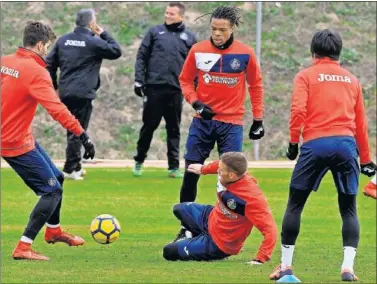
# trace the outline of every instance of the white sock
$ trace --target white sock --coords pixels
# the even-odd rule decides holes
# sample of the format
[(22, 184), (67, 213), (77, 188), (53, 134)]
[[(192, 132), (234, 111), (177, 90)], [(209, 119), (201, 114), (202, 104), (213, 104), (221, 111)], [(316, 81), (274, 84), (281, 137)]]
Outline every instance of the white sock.
[(282, 244), (281, 246), (282, 254), (281, 260), (282, 268), (286, 267), (287, 266), (292, 266), (293, 256), (295, 245), (286, 245)]
[(344, 253), (344, 258), (343, 263), (341, 267), (341, 271), (345, 270), (343, 269), (348, 269), (352, 271), (353, 273), (354, 259), (356, 255), (357, 249), (353, 247), (347, 246), (346, 245), (343, 249)]
[(60, 226), (60, 224), (53, 225), (46, 223), (46, 226), (49, 228), (59, 228)]
[(21, 242), (28, 243), (28, 244), (32, 244), (33, 242), (33, 240), (25, 236), (22, 236), (21, 238)]
[(376, 175), (372, 178), (371, 182), (376, 185), (377, 181), (376, 183)]

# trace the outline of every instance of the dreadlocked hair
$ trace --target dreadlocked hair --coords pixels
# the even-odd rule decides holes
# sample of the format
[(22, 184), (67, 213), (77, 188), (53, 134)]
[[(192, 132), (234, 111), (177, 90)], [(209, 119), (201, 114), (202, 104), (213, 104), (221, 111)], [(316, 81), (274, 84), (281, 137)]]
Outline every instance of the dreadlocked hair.
[(241, 17), (241, 11), (240, 9), (236, 7), (224, 6), (220, 6), (214, 10), (211, 15), (211, 21), (213, 18), (220, 19), (224, 19), (229, 20), (229, 21), (233, 27), (235, 25), (238, 27), (241, 22), (242, 24)]
[(45, 44), (49, 41), (53, 42), (56, 38), (56, 36), (52, 30), (48, 25), (44, 25), (43, 23), (34, 21), (28, 21), (24, 30), (23, 42), (24, 46), (25, 47), (30, 46), (28, 47), (33, 47), (38, 43), (36, 42), (42, 41), (43, 44)]

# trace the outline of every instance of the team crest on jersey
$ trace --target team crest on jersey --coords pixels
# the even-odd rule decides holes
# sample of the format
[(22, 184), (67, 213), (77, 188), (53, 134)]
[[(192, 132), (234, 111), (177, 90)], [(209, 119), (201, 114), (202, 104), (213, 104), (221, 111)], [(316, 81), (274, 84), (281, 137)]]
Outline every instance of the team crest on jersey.
[(232, 61), (231, 59), (230, 66), (233, 70), (237, 70), (239, 69), (241, 65), (240, 61), (236, 58), (235, 57)]
[(185, 41), (188, 39), (188, 35), (184, 32), (180, 34), (180, 38)]
[(227, 204), (228, 208), (232, 210), (236, 209), (237, 205), (237, 204), (234, 199), (229, 199), (227, 202)]
[(52, 187), (56, 185), (56, 179), (54, 178), (50, 178), (48, 181), (48, 185)]

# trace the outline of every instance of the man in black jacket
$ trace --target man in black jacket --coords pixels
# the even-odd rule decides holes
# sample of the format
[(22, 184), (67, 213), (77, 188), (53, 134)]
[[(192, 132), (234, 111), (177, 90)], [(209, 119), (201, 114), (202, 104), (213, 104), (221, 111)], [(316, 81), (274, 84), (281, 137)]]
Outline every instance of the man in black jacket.
[[(100, 86), (100, 69), (103, 59), (115, 60), (121, 56), (121, 49), (118, 43), (100, 26), (96, 22), (96, 16), (94, 10), (90, 9), (82, 9), (77, 13), (76, 22), (77, 26), (74, 31), (63, 36), (58, 39), (53, 49), (46, 57), (47, 67), (51, 75), (54, 86), (58, 90), (60, 98), (70, 111), (80, 122), (83, 128), (87, 131), (92, 110), (92, 102), (96, 97), (96, 92)], [(82, 180), (84, 172), (81, 166), (81, 152), (82, 142), (68, 130), (67, 135), (66, 160), (63, 171), (66, 178), (77, 180)], [(60, 68), (59, 85), (57, 82), (57, 69)]]
[(185, 7), (180, 3), (170, 3), (167, 7), (165, 13), (165, 24), (154, 26), (148, 30), (139, 48), (135, 68), (135, 81), (134, 90), (136, 95), (144, 98), (143, 120), (143, 124), (137, 144), (137, 153), (134, 157), (135, 161), (135, 166), (132, 173), (136, 176), (142, 175), (142, 166), (150, 146), (154, 132), (159, 125), (163, 116), (166, 121), (168, 157), (168, 176), (174, 178), (179, 177), (183, 177), (179, 170), (179, 157), (180, 127), (183, 99), (178, 78), (185, 60), (191, 47), (197, 42), (195, 36), (191, 31), (187, 30), (183, 22)]

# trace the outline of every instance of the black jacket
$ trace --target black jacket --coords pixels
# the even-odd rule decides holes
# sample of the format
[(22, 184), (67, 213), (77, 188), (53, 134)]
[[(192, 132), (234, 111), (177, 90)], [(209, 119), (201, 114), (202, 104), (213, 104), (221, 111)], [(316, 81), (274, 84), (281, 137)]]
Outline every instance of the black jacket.
[[(121, 49), (118, 43), (105, 30), (99, 37), (94, 35), (89, 29), (81, 27), (76, 27), (73, 32), (62, 36), (57, 41), (53, 49), (46, 57), (47, 68), (50, 73), (55, 89), (59, 89), (59, 95), (61, 99), (72, 97), (90, 99), (95, 99), (96, 95), (96, 91), (100, 86), (100, 69), (103, 59), (115, 60), (121, 56)], [(60, 68), (59, 85), (57, 82), (57, 69)]]
[(190, 31), (186, 29), (183, 23), (178, 27), (174, 27), (163, 24), (150, 28), (144, 37), (137, 54), (137, 58), (135, 66), (135, 82), (141, 83), (143, 85), (151, 85), (158, 84), (169, 85), (174, 87), (180, 89), (180, 85), (178, 79), (185, 60), (191, 47), (196, 43), (195, 35)]

